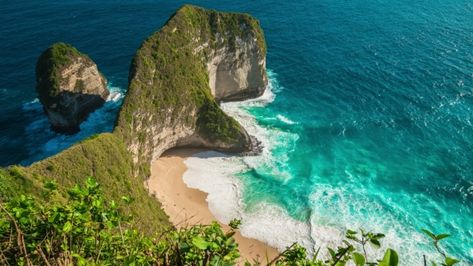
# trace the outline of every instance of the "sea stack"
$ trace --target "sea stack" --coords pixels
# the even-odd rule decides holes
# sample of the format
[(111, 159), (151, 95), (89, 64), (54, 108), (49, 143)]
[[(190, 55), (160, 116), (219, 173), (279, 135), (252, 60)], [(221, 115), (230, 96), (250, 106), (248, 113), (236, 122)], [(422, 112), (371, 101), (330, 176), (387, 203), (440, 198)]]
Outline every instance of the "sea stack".
[(71, 45), (63, 43), (55, 43), (43, 52), (39, 58), (36, 67), (36, 78), (37, 84), (36, 88), (41, 102), (51, 124), (53, 130), (60, 133), (73, 134), (80, 130), (79, 126), (88, 116), (92, 112), (103, 105), (109, 94), (107, 87), (107, 82), (105, 78), (99, 71), (96, 64), (86, 55), (80, 52)]

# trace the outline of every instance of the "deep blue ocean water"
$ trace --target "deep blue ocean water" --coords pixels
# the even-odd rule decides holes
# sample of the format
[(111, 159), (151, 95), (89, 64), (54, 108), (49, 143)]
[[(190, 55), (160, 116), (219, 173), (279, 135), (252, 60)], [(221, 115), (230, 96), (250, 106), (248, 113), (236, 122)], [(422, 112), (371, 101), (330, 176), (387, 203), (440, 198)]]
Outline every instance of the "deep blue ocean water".
[[(341, 229), (361, 227), (387, 232), (405, 241), (404, 255), (415, 249), (431, 251), (419, 232), (421, 228), (454, 234), (447, 242), (447, 250), (470, 266), (473, 261), (473, 2), (462, 0), (405, 1), (365, 0), (260, 1), (188, 1), (202, 6), (231, 11), (248, 12), (260, 19), (268, 44), (267, 64), (279, 86), (275, 100), (267, 106), (247, 108), (260, 126), (282, 132), (282, 139), (271, 151), (274, 163), (266, 164), (239, 175), (245, 186), (244, 200), (250, 210), (253, 204), (264, 201), (283, 207), (293, 218), (313, 224)], [(157, 30), (184, 1), (75, 1), (2, 1), (0, 8), (0, 165), (27, 164), (51, 155), (92, 134), (112, 129), (121, 100), (110, 101), (87, 121), (78, 135), (65, 137), (52, 132), (36, 98), (34, 71), (36, 60), (43, 50), (56, 41), (69, 42), (92, 57), (111, 84), (111, 89), (125, 94), (129, 64), (135, 51), (146, 36)]]

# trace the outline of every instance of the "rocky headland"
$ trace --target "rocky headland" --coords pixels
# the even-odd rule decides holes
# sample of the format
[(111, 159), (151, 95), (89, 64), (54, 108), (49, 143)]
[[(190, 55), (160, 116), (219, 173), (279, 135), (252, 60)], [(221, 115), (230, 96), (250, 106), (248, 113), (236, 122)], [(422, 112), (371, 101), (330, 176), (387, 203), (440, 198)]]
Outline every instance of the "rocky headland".
[[(263, 33), (258, 21), (248, 14), (219, 12), (185, 4), (174, 14), (161, 29), (147, 38), (135, 54), (130, 67), (128, 91), (121, 109), (113, 132), (95, 135), (56, 155), (35, 163), (28, 167), (11, 166), (0, 170), (0, 198), (25, 193), (42, 198), (44, 181), (55, 179), (61, 188), (81, 182), (89, 176), (94, 176), (103, 187), (107, 198), (119, 201), (125, 194), (134, 199), (122, 210), (136, 217), (135, 223), (145, 233), (155, 233), (168, 228), (171, 224), (156, 199), (150, 196), (142, 183), (149, 177), (151, 163), (167, 150), (176, 147), (198, 147), (230, 152), (248, 152), (255, 148), (255, 142), (238, 122), (224, 113), (219, 106), (220, 101), (241, 100), (259, 96), (263, 93), (268, 81), (265, 67), (266, 47)], [(37, 65), (38, 88), (40, 98), (51, 121), (56, 128), (68, 132), (76, 128), (89, 112), (103, 102), (108, 93), (105, 87), (106, 82), (94, 63), (69, 45), (57, 44), (48, 49), (41, 57)], [(1, 187), (11, 188), (2, 191)]]
[(129, 89), (119, 116), (115, 132), (122, 136), (134, 158), (134, 162), (142, 168), (148, 168), (152, 160), (156, 159), (165, 151), (174, 147), (199, 147), (232, 152), (246, 152), (252, 150), (255, 142), (239, 124), (220, 109), (218, 101), (247, 99), (261, 95), (267, 84), (265, 63), (266, 49), (263, 33), (257, 20), (246, 14), (224, 13), (187, 5), (177, 11), (160, 30), (147, 38), (138, 50), (131, 64), (129, 79)]

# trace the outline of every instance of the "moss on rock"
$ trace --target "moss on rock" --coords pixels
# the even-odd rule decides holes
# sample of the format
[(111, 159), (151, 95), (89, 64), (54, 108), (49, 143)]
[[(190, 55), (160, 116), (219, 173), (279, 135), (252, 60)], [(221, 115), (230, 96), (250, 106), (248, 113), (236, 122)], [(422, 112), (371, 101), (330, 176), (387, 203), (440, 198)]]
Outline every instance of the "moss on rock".
[(109, 94), (106, 84), (106, 80), (98, 70), (96, 64), (86, 55), (81, 53), (75, 48), (68, 44), (62, 43), (56, 43), (44, 51), (38, 60), (36, 68), (37, 91), (41, 102), (52, 126), (53, 130), (62, 133), (71, 134), (79, 131), (79, 126), (87, 117), (92, 112), (103, 105)]
[(91, 59), (86, 55), (81, 53), (74, 47), (65, 43), (60, 42), (54, 44), (44, 51), (39, 58), (36, 67), (37, 89), (40, 99), (46, 103), (48, 103), (58, 95), (60, 91), (60, 73), (63, 68), (72, 62), (74, 58), (83, 57), (91, 61)]

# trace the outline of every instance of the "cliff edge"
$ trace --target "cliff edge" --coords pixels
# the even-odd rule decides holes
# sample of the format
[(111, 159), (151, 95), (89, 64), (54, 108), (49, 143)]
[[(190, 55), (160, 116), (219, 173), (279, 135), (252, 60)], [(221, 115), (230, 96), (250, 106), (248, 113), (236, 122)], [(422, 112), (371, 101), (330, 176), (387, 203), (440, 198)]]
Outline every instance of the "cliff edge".
[(254, 147), (252, 139), (236, 120), (226, 115), (220, 108), (217, 102), (228, 100), (241, 100), (259, 96), (263, 93), (267, 85), (266, 66), (266, 48), (263, 34), (258, 21), (247, 14), (218, 12), (186, 4), (176, 12), (159, 31), (147, 38), (138, 50), (132, 62), (129, 78), (129, 89), (117, 122), (116, 132), (122, 136), (133, 156), (134, 162), (148, 169), (151, 161), (157, 158), (167, 149), (184, 146), (201, 147), (223, 151), (236, 152), (250, 151)]
[(78, 132), (80, 124), (85, 120), (90, 113), (103, 105), (109, 94), (106, 84), (107, 82), (103, 75), (98, 71), (97, 66), (88, 56), (80, 52), (75, 48), (68, 44), (62, 43), (55, 43), (43, 52), (39, 58), (36, 67), (37, 91), (41, 102), (51, 124), (53, 130), (61, 133), (72, 134)]

